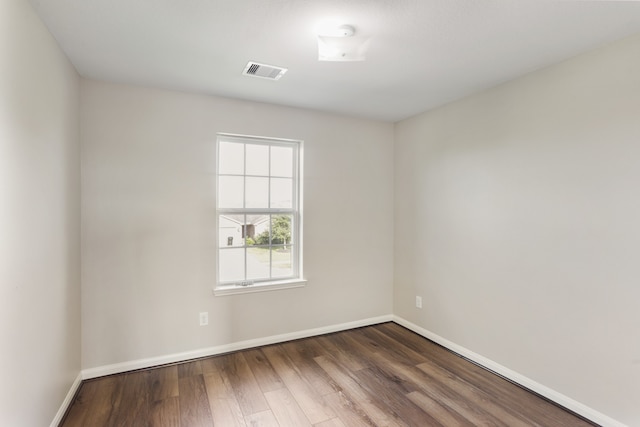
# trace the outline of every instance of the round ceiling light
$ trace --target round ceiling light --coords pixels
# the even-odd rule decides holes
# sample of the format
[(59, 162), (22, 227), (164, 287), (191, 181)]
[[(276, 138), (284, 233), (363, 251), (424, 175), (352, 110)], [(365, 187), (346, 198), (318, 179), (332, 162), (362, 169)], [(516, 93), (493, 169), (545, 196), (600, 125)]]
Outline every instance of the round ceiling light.
[(355, 33), (355, 28), (350, 25), (341, 25), (339, 26), (325, 26), (321, 28), (318, 35), (326, 37), (352, 37)]

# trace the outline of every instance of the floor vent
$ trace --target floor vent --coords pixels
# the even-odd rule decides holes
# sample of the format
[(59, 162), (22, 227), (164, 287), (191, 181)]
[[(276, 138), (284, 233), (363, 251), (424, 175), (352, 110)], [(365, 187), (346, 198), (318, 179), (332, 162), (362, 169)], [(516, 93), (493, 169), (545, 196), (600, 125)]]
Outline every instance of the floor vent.
[(263, 64), (250, 61), (247, 64), (242, 73), (244, 75), (262, 78), (272, 80), (278, 80), (287, 72), (287, 68), (278, 67), (270, 65)]

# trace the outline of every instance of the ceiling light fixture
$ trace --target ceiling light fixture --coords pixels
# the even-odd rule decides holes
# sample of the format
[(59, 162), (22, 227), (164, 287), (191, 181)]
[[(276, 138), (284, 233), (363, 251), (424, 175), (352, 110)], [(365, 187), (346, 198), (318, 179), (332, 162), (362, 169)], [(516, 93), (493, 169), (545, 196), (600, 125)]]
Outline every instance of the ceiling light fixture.
[(356, 31), (354, 27), (349, 25), (341, 25), (339, 26), (323, 28), (317, 37), (318, 41), (318, 60), (323, 61), (364, 61), (369, 42), (369, 37), (355, 36)]

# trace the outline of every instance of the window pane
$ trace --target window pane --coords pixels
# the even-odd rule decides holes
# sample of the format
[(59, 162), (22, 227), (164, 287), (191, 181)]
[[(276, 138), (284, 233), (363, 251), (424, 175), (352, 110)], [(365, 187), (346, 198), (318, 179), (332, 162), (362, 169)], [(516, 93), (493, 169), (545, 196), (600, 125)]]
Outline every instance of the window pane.
[(247, 245), (269, 245), (270, 221), (269, 223), (270, 217), (267, 215), (247, 215), (247, 233), (246, 237), (251, 239), (247, 241)]
[(256, 145), (246, 144), (246, 174), (248, 175), (269, 176), (269, 146), (265, 145)]
[(251, 247), (247, 249), (247, 278), (251, 280), (262, 279), (266, 279), (270, 278), (270, 251), (268, 247)]
[(293, 194), (292, 179), (288, 178), (271, 178), (271, 208), (292, 208), (292, 196)]
[(291, 229), (292, 219), (291, 215), (273, 215), (271, 219), (271, 236), (272, 234), (271, 243), (274, 245), (288, 245), (292, 243), (291, 237), (292, 239)]
[(244, 144), (227, 142), (220, 142), (219, 147), (219, 174), (233, 174), (240, 175), (244, 173)]
[(245, 219), (245, 215), (220, 215), (218, 220), (219, 230), (218, 228), (219, 244), (219, 248), (230, 247), (244, 246)]
[(245, 191), (246, 189), (246, 208), (268, 208), (269, 188), (269, 178), (265, 178), (247, 177)]
[(244, 280), (245, 249), (241, 248), (235, 249), (220, 249), (219, 260), (219, 277), (221, 282), (238, 281)]
[(276, 278), (289, 277), (293, 275), (292, 254), (293, 247), (290, 245), (285, 246), (273, 247), (271, 252), (272, 260), (272, 277)]
[(271, 151), (271, 176), (286, 177), (293, 177), (293, 149), (289, 147), (272, 146)]
[(242, 208), (244, 196), (243, 192), (244, 184), (244, 177), (228, 176), (220, 176), (218, 182), (218, 203), (220, 208)]

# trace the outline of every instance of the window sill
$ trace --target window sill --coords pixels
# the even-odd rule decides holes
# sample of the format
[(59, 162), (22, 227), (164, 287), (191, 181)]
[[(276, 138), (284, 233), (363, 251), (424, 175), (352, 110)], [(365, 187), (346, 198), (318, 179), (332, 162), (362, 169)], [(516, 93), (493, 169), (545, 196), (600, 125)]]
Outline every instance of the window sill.
[(273, 282), (259, 283), (247, 286), (231, 285), (217, 287), (213, 290), (214, 296), (222, 296), (240, 294), (250, 293), (271, 291), (303, 287), (306, 285), (307, 281), (304, 279), (289, 279), (291, 280), (275, 281)]

